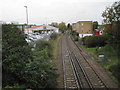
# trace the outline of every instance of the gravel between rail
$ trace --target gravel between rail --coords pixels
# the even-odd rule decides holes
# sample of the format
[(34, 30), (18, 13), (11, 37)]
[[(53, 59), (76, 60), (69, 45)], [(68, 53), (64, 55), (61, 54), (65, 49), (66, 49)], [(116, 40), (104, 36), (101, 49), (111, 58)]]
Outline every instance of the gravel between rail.
[(58, 70), (59, 77), (58, 78), (58, 88), (107, 88), (105, 89), (112, 88), (116, 88), (118, 87), (106, 73), (104, 69), (98, 64), (87, 54), (79, 47), (74, 43), (69, 35), (65, 34), (61, 39), (59, 45), (59, 49), (58, 58), (56, 62), (56, 63)]

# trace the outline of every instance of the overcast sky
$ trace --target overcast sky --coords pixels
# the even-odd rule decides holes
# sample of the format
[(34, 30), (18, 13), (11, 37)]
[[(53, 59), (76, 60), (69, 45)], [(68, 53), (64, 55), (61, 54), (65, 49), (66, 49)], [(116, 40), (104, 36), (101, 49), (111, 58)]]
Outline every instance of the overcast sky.
[(101, 15), (104, 10), (105, 10), (106, 6), (109, 6), (113, 4), (116, 0), (0, 0), (0, 11), (3, 11), (1, 12), (0, 13), (0, 20), (3, 21), (9, 22), (11, 21), (15, 21), (21, 23), (26, 23), (26, 8), (23, 6), (28, 6), (29, 19), (29, 23), (36, 24), (48, 24), (52, 22), (63, 22), (61, 21), (68, 23), (73, 23), (79, 21), (88, 21), (86, 20), (93, 21), (99, 21), (97, 22), (102, 23), (102, 19), (103, 19)]

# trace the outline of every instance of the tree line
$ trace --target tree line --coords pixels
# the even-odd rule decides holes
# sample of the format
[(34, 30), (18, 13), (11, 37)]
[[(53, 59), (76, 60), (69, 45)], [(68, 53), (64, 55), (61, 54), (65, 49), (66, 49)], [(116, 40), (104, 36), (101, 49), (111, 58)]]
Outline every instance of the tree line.
[(70, 23), (66, 24), (65, 22), (60, 22), (62, 23), (53, 23), (49, 24), (49, 25), (59, 28), (59, 30), (63, 33), (68, 30), (72, 30), (72, 25)]

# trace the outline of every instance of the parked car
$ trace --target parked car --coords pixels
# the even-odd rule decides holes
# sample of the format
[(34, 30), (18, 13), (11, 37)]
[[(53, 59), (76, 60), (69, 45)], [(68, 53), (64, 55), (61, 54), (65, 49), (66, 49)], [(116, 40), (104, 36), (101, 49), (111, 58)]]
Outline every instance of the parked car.
[(25, 39), (27, 42), (28, 43), (34, 42), (34, 40), (28, 38)]

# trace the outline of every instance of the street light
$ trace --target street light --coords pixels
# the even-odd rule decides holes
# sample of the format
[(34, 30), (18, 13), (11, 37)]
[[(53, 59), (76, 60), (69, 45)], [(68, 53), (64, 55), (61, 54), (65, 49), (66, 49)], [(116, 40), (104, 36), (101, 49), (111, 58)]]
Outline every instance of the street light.
[[(23, 6), (26, 8), (26, 15), (27, 25), (27, 29), (28, 27), (28, 11), (27, 6)], [(28, 33), (29, 35), (29, 30)]]
[(28, 24), (28, 11), (27, 6), (23, 6), (26, 8), (26, 14), (27, 26)]

